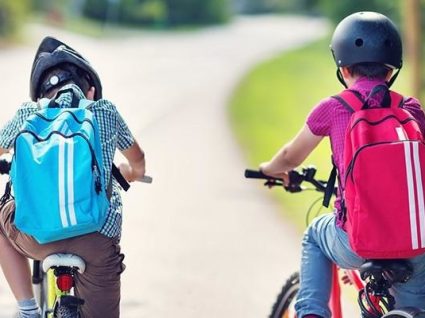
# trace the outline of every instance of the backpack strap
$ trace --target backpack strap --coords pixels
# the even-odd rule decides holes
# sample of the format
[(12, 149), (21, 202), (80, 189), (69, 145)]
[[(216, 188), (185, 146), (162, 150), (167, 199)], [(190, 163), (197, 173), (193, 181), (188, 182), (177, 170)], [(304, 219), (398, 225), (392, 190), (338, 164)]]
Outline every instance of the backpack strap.
[(85, 109), (94, 103), (96, 101), (86, 99), (84, 98), (85, 99), (80, 99), (78, 104), (78, 108)]
[[(331, 97), (338, 101), (342, 105), (351, 113), (362, 109), (365, 103), (361, 95), (357, 91), (346, 89), (339, 94)], [(327, 182), (323, 200), (322, 205), (328, 208), (330, 203), (331, 198), (335, 191), (335, 185), (338, 173), (337, 174), (337, 169), (332, 156), (332, 164), (333, 166), (329, 178)]]
[(400, 107), (404, 104), (405, 98), (401, 95), (393, 91), (390, 91), (386, 85), (378, 85), (373, 88), (368, 97), (364, 100), (360, 94), (360, 93), (354, 90), (347, 89), (343, 91), (339, 94), (331, 97), (339, 102), (348, 110), (352, 113), (360, 110), (369, 108), (368, 101), (371, 97), (383, 91), (384, 93), (384, 97), (381, 103), (381, 107), (387, 107), (396, 108)]
[(120, 171), (113, 162), (112, 167), (112, 175), (116, 180), (125, 192), (126, 191), (130, 188), (130, 185), (121, 173)]
[[(119, 184), (124, 191), (128, 191), (130, 187), (130, 185), (121, 173), (114, 163), (112, 163), (112, 167), (111, 172), (112, 175)], [(80, 99), (78, 104), (78, 108), (85, 109), (94, 103), (94, 101), (86, 99)], [(109, 198), (112, 193), (112, 184), (110, 181), (110, 183), (107, 188), (108, 188)]]
[(322, 205), (327, 208), (329, 207), (330, 201), (332, 196), (335, 192), (335, 186), (337, 175), (337, 169), (335, 164), (334, 163), (333, 157), (332, 156), (332, 161), (333, 167), (330, 174), (328, 181), (327, 181), (323, 200)]
[(37, 101), (38, 110), (39, 109), (48, 108), (50, 101), (50, 99), (46, 98), (42, 98)]
[[(368, 109), (369, 107), (367, 101), (370, 97), (376, 94), (381, 91), (384, 91), (385, 96), (382, 102), (382, 107), (398, 108), (403, 106), (405, 99), (403, 96), (393, 91), (389, 91), (387, 85), (379, 85), (374, 87), (366, 100), (363, 99), (359, 92), (353, 90), (347, 89), (343, 91), (339, 94), (331, 97), (338, 101), (348, 110), (353, 113), (362, 109)], [(328, 180), (324, 195), (323, 206), (328, 207), (332, 196), (335, 190), (335, 186), (337, 175), (337, 169), (332, 156), (332, 161), (333, 167)]]
[(359, 92), (353, 90), (347, 89), (337, 95), (331, 96), (339, 102), (348, 110), (352, 113), (361, 109), (362, 109), (363, 106), (365, 102)]
[(405, 100), (404, 96), (396, 92), (392, 91), (390, 91), (391, 105), (390, 107), (393, 108), (399, 108), (403, 106), (405, 101)]

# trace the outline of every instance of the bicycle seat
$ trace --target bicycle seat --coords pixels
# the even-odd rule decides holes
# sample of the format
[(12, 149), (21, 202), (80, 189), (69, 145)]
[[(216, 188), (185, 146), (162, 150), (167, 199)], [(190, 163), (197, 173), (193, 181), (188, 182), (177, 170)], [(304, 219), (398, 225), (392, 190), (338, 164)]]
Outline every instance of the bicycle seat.
[(82, 274), (85, 270), (85, 265), (86, 267), (84, 260), (80, 257), (76, 255), (72, 254), (68, 254), (58, 253), (56, 254), (52, 254), (48, 256), (44, 259), (42, 263), (43, 270), (45, 273), (49, 269), (53, 267), (57, 267), (61, 266), (72, 267), (77, 268), (78, 272)]
[(383, 277), (388, 280), (391, 280), (392, 283), (397, 282), (405, 283), (409, 280), (413, 272), (412, 266), (408, 260), (400, 259), (382, 259), (378, 260), (368, 260), (359, 268), (360, 275), (363, 280), (370, 278), (379, 279)]

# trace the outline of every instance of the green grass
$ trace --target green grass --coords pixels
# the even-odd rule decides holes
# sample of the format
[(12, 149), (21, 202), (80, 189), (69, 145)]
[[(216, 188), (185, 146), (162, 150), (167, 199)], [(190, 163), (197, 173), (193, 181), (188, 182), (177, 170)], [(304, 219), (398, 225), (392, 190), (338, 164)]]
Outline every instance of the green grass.
[[(236, 135), (244, 151), (251, 167), (257, 167), (259, 163), (269, 160), (283, 144), (290, 140), (303, 125), (310, 110), (322, 99), (328, 96), (336, 94), (344, 88), (338, 81), (335, 74), (336, 69), (328, 47), (330, 39), (326, 38), (299, 49), (279, 55), (254, 67), (240, 82), (230, 100), (230, 118)], [(285, 216), (290, 218), (300, 229), (305, 227), (305, 219), (306, 211), (314, 200), (321, 196), (315, 192), (308, 192), (296, 194), (289, 194), (274, 188), (273, 192), (282, 204)], [(318, 168), (318, 176), (322, 179), (327, 179), (331, 169), (330, 158), (330, 147), (327, 139), (305, 160), (305, 165), (312, 164)], [(394, 89), (407, 94), (405, 75), (407, 71), (403, 70)]]

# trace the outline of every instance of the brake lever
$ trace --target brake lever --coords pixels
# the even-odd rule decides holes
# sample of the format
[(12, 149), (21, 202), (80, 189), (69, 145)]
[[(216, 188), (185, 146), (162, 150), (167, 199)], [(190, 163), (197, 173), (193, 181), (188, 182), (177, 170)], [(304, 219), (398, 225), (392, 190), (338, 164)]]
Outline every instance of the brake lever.
[(279, 180), (273, 179), (269, 179), (263, 184), (266, 186), (270, 188), (274, 186), (284, 186), (283, 182)]
[(300, 192), (304, 190), (305, 189), (298, 184), (296, 184), (292, 185), (284, 186), (285, 190), (288, 192), (292, 193), (296, 193)]

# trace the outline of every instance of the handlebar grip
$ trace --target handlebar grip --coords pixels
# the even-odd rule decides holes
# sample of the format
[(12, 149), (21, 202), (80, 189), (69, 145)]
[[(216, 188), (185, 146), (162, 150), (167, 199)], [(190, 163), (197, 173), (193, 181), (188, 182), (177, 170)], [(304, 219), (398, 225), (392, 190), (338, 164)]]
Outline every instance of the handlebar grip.
[(9, 174), (9, 173), (11, 166), (11, 162), (9, 162), (9, 161), (5, 159), (1, 159), (0, 162), (0, 174)]
[(246, 169), (245, 172), (245, 178), (262, 179), (269, 179), (272, 178), (266, 175), (260, 171), (248, 169)]
[(152, 177), (146, 175), (141, 178), (140, 178), (136, 180), (144, 183), (152, 183), (153, 179)]

